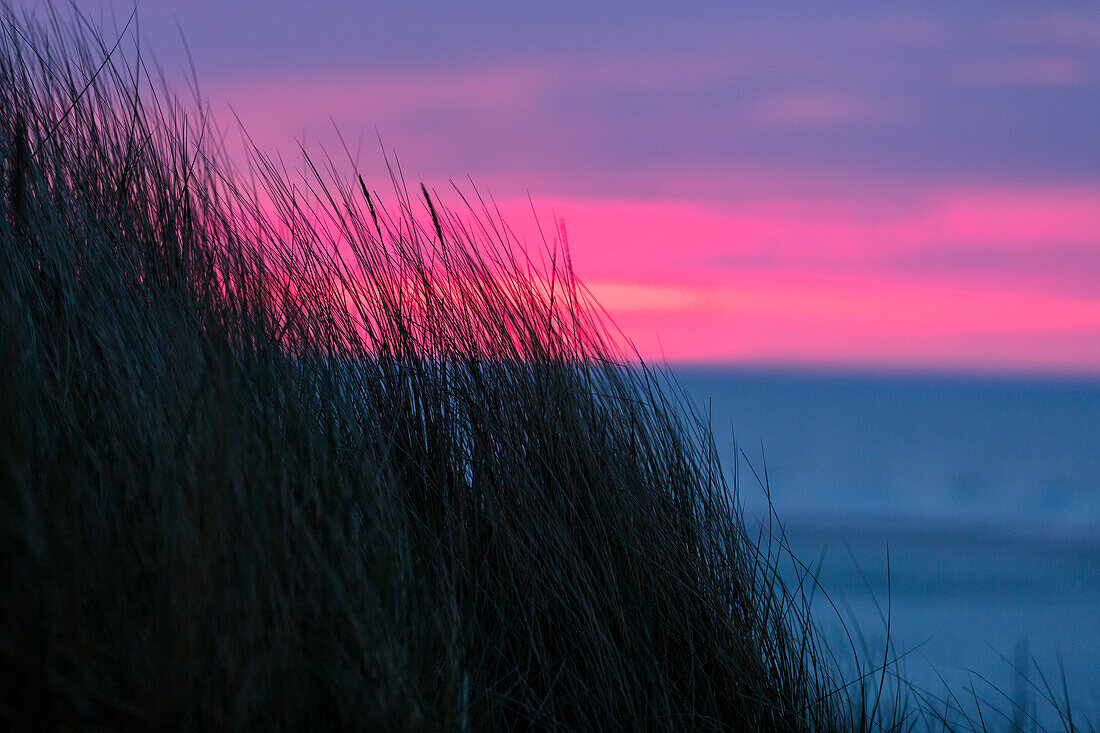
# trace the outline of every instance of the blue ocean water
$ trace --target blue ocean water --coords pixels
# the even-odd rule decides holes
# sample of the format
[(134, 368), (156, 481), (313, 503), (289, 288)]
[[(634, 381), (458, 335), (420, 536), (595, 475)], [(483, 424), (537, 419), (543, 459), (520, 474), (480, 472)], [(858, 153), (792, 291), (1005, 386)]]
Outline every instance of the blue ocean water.
[[(1073, 709), (1100, 725), (1100, 379), (873, 375), (747, 371), (679, 367), (674, 372), (683, 389), (709, 416), (721, 459), (731, 479), (735, 455), (740, 453), (739, 496), (750, 523), (767, 521), (767, 497), (748, 466), (763, 478), (765, 464), (771, 501), (795, 556), (807, 564), (825, 557), (817, 578), (831, 602), (813, 606), (827, 640), (842, 651), (857, 627), (870, 651), (880, 654), (889, 619), (892, 657), (899, 655), (906, 679), (920, 690), (944, 698), (946, 684), (966, 708), (973, 693), (1010, 712), (1013, 700), (1041, 697), (1046, 685), (1028, 662), (1033, 658), (1061, 699), (1063, 668)], [(1039, 704), (1035, 715), (1052, 724), (1052, 707)]]

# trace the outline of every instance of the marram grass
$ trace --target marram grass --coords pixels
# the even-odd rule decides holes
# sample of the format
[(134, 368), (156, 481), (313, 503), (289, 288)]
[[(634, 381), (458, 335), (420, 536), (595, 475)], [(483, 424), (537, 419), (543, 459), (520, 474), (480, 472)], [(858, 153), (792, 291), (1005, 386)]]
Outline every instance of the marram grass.
[(527, 251), (477, 197), (454, 212), (425, 188), (381, 196), (325, 167), (294, 180), (256, 150), (248, 177), (228, 165), (202, 105), (183, 106), (152, 80), (139, 55), (130, 59), (81, 19), (38, 24), (7, 9), (0, 38), (0, 721), (12, 728), (345, 729), (708, 729), (762, 731), (904, 730), (935, 726), (935, 713), (909, 703), (880, 670), (847, 680), (814, 634), (805, 594), (780, 583), (773, 553), (750, 537), (714, 456), (709, 431), (663, 374), (629, 359), (553, 243)]

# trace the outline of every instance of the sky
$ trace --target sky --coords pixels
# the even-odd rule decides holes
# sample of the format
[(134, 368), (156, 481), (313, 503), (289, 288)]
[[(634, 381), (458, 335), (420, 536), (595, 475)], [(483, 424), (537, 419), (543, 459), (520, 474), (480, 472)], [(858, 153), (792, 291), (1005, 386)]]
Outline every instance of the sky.
[[(440, 189), (469, 179), (494, 196), (517, 233), (535, 236), (529, 196), (541, 218), (564, 220), (575, 270), (647, 358), (672, 361), (803, 367), (1100, 375), (1100, 4), (1075, 2), (679, 2), (377, 2), (256, 0), (141, 0), (137, 14), (141, 40), (185, 92), (187, 43), (202, 93), (223, 126), (238, 117), (261, 148), (270, 151), (340, 149), (333, 128), (340, 129), (368, 182), (386, 188), (380, 143), (397, 154), (406, 177)], [(87, 0), (75, 4), (105, 30), (126, 20), (132, 2)]]

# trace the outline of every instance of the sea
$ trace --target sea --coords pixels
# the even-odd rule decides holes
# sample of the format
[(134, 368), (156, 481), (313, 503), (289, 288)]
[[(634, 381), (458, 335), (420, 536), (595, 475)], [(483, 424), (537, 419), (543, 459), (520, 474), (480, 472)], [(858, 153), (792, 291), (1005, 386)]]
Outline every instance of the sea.
[(1055, 703), (1100, 728), (1100, 378), (843, 373), (674, 366), (675, 379), (711, 427), (721, 461), (751, 529), (791, 549), (778, 565), (787, 584), (796, 588), (805, 568), (813, 568), (814, 583), (802, 578), (822, 640), (852, 678), (887, 664), (887, 680), (903, 679), (903, 692), (940, 708), (958, 708), (952, 718), (978, 726), (977, 707), (992, 730), (1023, 723), (1063, 729)]

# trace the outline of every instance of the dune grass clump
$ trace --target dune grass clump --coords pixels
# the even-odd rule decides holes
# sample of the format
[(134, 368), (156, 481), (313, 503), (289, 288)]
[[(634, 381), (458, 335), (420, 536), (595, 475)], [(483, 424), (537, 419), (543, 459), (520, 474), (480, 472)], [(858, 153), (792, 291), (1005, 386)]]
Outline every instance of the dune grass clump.
[(496, 729), (714, 729), (768, 731), (879, 730), (907, 723), (863, 684), (843, 684), (814, 636), (803, 597), (780, 583), (772, 558), (749, 536), (715, 457), (709, 431), (659, 373), (628, 358), (554, 241), (525, 249), (480, 197), (451, 210), (424, 186), (410, 196), (399, 177), (388, 199), (311, 162), (297, 180), (254, 149), (247, 177), (228, 164), (202, 105), (183, 106), (152, 82), (139, 53), (130, 60), (82, 20), (39, 25), (7, 9), (0, 41), (0, 719), (5, 727)]
[(0, 150), (3, 186), (0, 255), (0, 718), (11, 724), (265, 728), (331, 725), (380, 728), (669, 727), (805, 730), (828, 727), (835, 714), (807, 645), (765, 581), (703, 434), (693, 431), (649, 370), (626, 367), (560, 255), (539, 267), (488, 210), (447, 211), (426, 188), (385, 208), (377, 195), (319, 172), (296, 183), (257, 153), (255, 175), (246, 181), (218, 154), (202, 112), (153, 95), (145, 65), (118, 63), (117, 48), (86, 27), (39, 26), (6, 13), (0, 56)]

